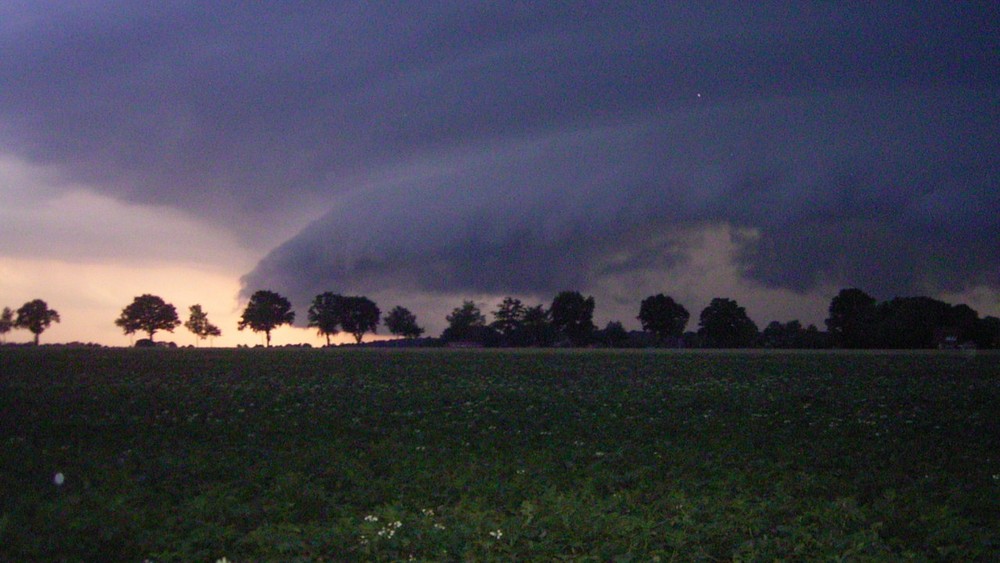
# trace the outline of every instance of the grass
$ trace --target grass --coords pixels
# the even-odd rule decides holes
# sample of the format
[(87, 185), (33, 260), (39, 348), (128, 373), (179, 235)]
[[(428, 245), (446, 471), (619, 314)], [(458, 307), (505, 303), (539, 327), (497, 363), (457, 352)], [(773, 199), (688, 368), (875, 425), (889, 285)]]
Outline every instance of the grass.
[(1000, 560), (1000, 355), (937, 353), (762, 353), (558, 351), (175, 350), (61, 349), (0, 348), (0, 560), (245, 561), (439, 560), (710, 561), (749, 560)]

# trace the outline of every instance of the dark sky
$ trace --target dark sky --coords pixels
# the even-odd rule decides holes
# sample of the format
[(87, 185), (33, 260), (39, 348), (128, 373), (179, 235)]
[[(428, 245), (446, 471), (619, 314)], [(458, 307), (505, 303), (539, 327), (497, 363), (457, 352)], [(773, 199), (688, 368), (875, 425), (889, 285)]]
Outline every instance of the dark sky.
[(634, 301), (693, 262), (691, 233), (723, 229), (732, 242), (728, 259), (746, 284), (803, 294), (823, 288), (857, 286), (881, 298), (1000, 287), (1000, 5), (995, 2), (279, 2), (71, 2), (9, 1), (0, 6), (0, 153), (56, 170), (68, 185), (81, 185), (128, 203), (167, 205), (232, 233), (263, 258), (243, 279), (247, 291), (266, 287), (286, 293), (302, 308), (320, 291), (451, 296), (511, 293), (546, 300), (564, 288), (597, 292), (641, 274)]

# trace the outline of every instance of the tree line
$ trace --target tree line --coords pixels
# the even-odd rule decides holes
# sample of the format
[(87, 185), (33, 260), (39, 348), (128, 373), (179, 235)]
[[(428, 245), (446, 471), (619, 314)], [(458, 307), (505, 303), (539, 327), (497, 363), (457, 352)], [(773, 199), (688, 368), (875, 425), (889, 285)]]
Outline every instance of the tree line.
[[(529, 306), (515, 297), (505, 297), (491, 313), (491, 322), (474, 301), (465, 301), (445, 318), (449, 324), (438, 338), (420, 339), (426, 330), (419, 326), (414, 313), (398, 305), (383, 317), (378, 306), (366, 296), (344, 296), (329, 291), (315, 296), (307, 312), (307, 324), (330, 344), (332, 337), (342, 332), (351, 335), (359, 345), (366, 333), (375, 333), (382, 321), (392, 334), (422, 345), (458, 345), (496, 347), (535, 347), (570, 346), (724, 348), (836, 348), (859, 349), (889, 348), (908, 349), (955, 347), (1000, 348), (1000, 318), (983, 317), (965, 304), (953, 305), (927, 297), (898, 297), (880, 303), (859, 288), (842, 289), (830, 302), (825, 332), (812, 325), (805, 327), (797, 320), (782, 323), (774, 321), (761, 330), (734, 299), (716, 297), (700, 313), (697, 330), (686, 331), (691, 315), (685, 307), (666, 294), (651, 295), (641, 301), (637, 318), (643, 331), (626, 331), (620, 321), (611, 321), (601, 330), (593, 322), (595, 299), (575, 291), (561, 291), (547, 308), (544, 304)], [(149, 336), (136, 345), (152, 345), (157, 331), (173, 332), (181, 323), (175, 307), (156, 295), (145, 294), (134, 298), (114, 322), (128, 335), (143, 332)], [(282, 325), (294, 323), (296, 316), (288, 299), (274, 291), (262, 290), (253, 293), (236, 327), (264, 333), (267, 347), (271, 345), (271, 332)], [(36, 345), (42, 332), (61, 317), (43, 301), (36, 298), (15, 311), (5, 307), (0, 318), (0, 338), (14, 328), (24, 328), (33, 333)], [(198, 304), (190, 306), (188, 320), (182, 324), (201, 340), (222, 335), (220, 328), (208, 321), (207, 313)]]
[(977, 312), (965, 304), (953, 305), (927, 297), (897, 297), (881, 303), (860, 289), (843, 289), (832, 301), (829, 309), (830, 317), (826, 322), (833, 344), (840, 348), (866, 349), (881, 348), (900, 348), (904, 349), (965, 346), (983, 348), (1000, 348), (1000, 319), (990, 316), (980, 318)]
[(39, 344), (40, 335), (53, 323), (60, 322), (59, 312), (49, 308), (46, 302), (40, 299), (35, 299), (26, 303), (15, 311), (6, 306), (0, 314), (0, 338), (5, 339), (7, 333), (16, 328), (26, 329), (33, 334), (33, 341), (35, 345)]
[[(928, 348), (972, 343), (979, 348), (997, 347), (1000, 336), (1000, 320), (993, 317), (979, 319), (977, 313), (965, 305), (952, 306), (927, 297), (899, 298), (880, 304), (858, 288), (844, 289), (831, 301), (825, 332), (812, 325), (804, 327), (797, 321), (770, 323), (762, 332), (734, 299), (716, 298), (700, 313), (697, 331), (686, 331), (691, 313), (671, 297), (660, 293), (641, 300), (638, 316), (643, 332), (626, 332), (621, 322), (611, 321), (600, 331), (593, 323), (595, 300), (576, 291), (561, 291), (547, 308), (544, 304), (530, 306), (513, 297), (505, 297), (491, 314), (491, 322), (473, 301), (465, 301), (445, 318), (449, 325), (439, 337), (425, 344), (455, 344), (500, 347), (598, 346), (619, 347), (654, 346), (728, 348)], [(367, 332), (375, 333), (381, 320), (392, 334), (411, 341), (424, 335), (413, 313), (404, 307), (396, 306), (382, 319), (379, 307), (367, 297), (323, 293), (315, 296), (307, 312), (307, 324), (327, 340), (341, 332), (351, 334), (359, 345)], [(237, 327), (265, 333), (268, 347), (272, 329), (295, 322), (295, 313), (288, 299), (274, 291), (262, 290), (252, 294)], [(151, 341), (155, 328), (170, 330), (179, 324), (173, 307), (160, 301), (154, 310), (165, 309), (162, 313), (129, 314), (127, 307), (122, 316), (148, 333)], [(194, 306), (187, 327), (201, 338), (218, 331)], [(158, 325), (160, 317), (171, 319)]]

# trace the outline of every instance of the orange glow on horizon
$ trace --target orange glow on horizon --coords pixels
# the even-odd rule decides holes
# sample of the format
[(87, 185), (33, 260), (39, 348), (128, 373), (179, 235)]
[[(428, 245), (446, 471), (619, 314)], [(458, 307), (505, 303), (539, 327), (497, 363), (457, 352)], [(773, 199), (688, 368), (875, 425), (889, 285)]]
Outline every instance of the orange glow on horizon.
[[(222, 329), (221, 337), (200, 341), (182, 325), (171, 332), (159, 331), (153, 340), (176, 343), (179, 347), (188, 345), (226, 347), (264, 345), (265, 334), (236, 328), (244, 305), (238, 301), (239, 274), (189, 266), (133, 267), (104, 264), (80, 264), (49, 260), (5, 259), (0, 265), (0, 292), (8, 302), (0, 304), (15, 310), (24, 303), (36, 298), (42, 299), (60, 314), (61, 322), (52, 324), (41, 336), (41, 343), (93, 343), (110, 346), (130, 346), (144, 334), (126, 335), (113, 323), (135, 296), (147, 293), (157, 295), (176, 307), (181, 323), (187, 320), (190, 306), (199, 303), (208, 314), (209, 321)], [(284, 326), (272, 331), (272, 345), (303, 344), (322, 346), (327, 341), (312, 329)], [(13, 330), (5, 336), (8, 343), (30, 342), (33, 336), (26, 330)], [(334, 343), (354, 342), (351, 335), (340, 334), (333, 338)], [(386, 336), (366, 334), (365, 342)], [(305, 311), (296, 311), (297, 319), (304, 319)]]

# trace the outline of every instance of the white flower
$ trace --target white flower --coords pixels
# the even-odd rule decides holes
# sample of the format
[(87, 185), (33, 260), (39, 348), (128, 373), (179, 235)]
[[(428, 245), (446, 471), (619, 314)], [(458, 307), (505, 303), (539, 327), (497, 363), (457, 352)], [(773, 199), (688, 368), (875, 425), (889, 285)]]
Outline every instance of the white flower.
[(54, 475), (53, 479), (53, 483), (57, 486), (60, 486), (64, 484), (65, 480), (65, 477), (63, 473), (59, 472), (58, 472)]
[(501, 539), (502, 535), (503, 535), (501, 530), (497, 528), (497, 530), (489, 532), (489, 535), (493, 537), (497, 540)]
[(367, 522), (376, 522), (378, 521), (378, 517), (373, 515), (368, 515), (363, 519)]
[(231, 563), (226, 557), (222, 557), (222, 558), (216, 560), (216, 563)]

